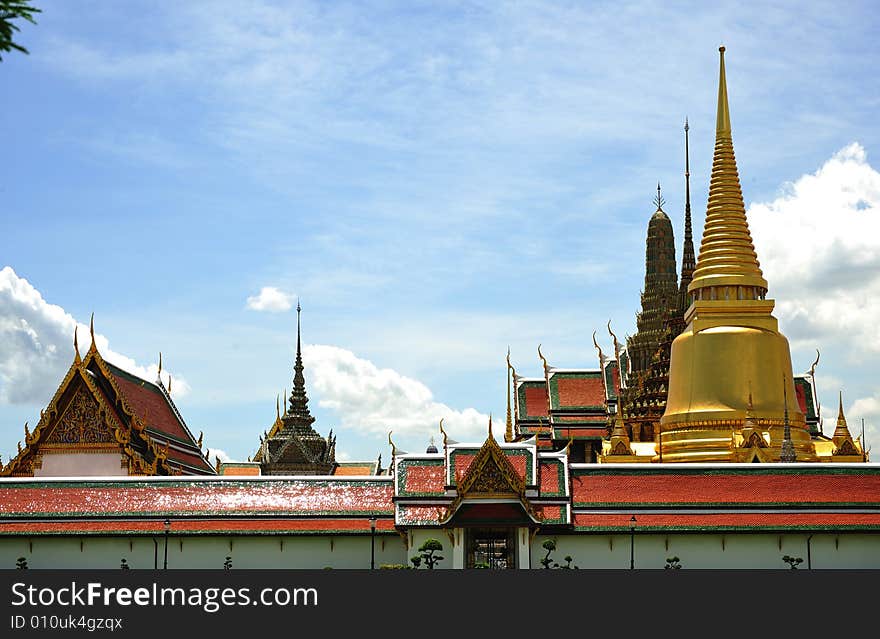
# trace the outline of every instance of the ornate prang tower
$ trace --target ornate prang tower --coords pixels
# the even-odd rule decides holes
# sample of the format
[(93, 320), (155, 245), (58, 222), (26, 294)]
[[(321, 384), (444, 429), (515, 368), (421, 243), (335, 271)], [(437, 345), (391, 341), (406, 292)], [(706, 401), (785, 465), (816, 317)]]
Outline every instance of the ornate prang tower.
[(283, 415), (277, 414), (275, 422), (268, 434), (261, 441), (260, 448), (253, 460), (260, 462), (262, 475), (296, 474), (301, 475), (327, 475), (332, 473), (336, 465), (335, 458), (335, 439), (331, 433), (326, 439), (319, 435), (312, 426), (316, 419), (310, 414), (306, 392), (301, 351), (301, 325), (300, 321), (301, 307), (297, 302), (297, 346), (294, 370), (293, 387), (289, 398), (285, 398), (286, 410)]
[(661, 421), (663, 462), (702, 462), (733, 461), (736, 457), (735, 443), (742, 434), (751, 388), (754, 426), (769, 438), (769, 459), (780, 460), (786, 420), (798, 462), (816, 460), (815, 450), (796, 399), (788, 340), (778, 331), (777, 320), (771, 315), (775, 302), (766, 298), (768, 286), (761, 272), (748, 227), (733, 148), (724, 63), (724, 46), (721, 49), (715, 149), (704, 230), (698, 259), (688, 291), (693, 300), (684, 318), (687, 326), (672, 344), (667, 406)]
[(668, 369), (668, 322), (678, 307), (678, 288), (676, 268), (674, 235), (670, 219), (662, 209), (664, 203), (658, 183), (657, 196), (654, 202), (657, 209), (649, 221), (646, 245), (646, 257), (645, 286), (641, 296), (642, 308), (636, 318), (637, 334), (628, 339), (627, 349), (630, 359), (630, 370), (627, 376), (626, 388), (620, 401), (626, 427), (633, 441), (650, 440), (654, 438), (654, 424), (658, 422), (665, 406), (666, 387), (665, 380)]
[(665, 331), (665, 323), (669, 310), (676, 307), (678, 303), (678, 287), (676, 266), (674, 236), (671, 221), (662, 208), (664, 201), (660, 194), (660, 184), (654, 202), (658, 208), (649, 221), (646, 245), (645, 274), (644, 290), (641, 296), (642, 309), (637, 316), (637, 333), (628, 340), (627, 349), (630, 359), (630, 370), (634, 378), (649, 368), (652, 359), (662, 341)]

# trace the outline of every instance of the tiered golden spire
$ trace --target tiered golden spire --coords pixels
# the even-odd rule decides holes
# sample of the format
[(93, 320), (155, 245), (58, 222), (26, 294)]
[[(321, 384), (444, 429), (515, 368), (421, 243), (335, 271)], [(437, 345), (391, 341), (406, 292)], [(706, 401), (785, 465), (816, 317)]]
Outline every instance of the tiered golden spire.
[(684, 317), (687, 326), (672, 344), (666, 409), (661, 419), (663, 455), (664, 462), (700, 462), (735, 461), (736, 453), (730, 447), (731, 433), (758, 432), (769, 440), (767, 460), (792, 457), (790, 447), (799, 461), (814, 461), (817, 456), (797, 400), (793, 380), (789, 345), (772, 314), (775, 302), (766, 298), (768, 286), (761, 270), (749, 230), (732, 140), (723, 46), (720, 55), (715, 147), (704, 229), (699, 254), (688, 291), (691, 302)]
[[(733, 145), (726, 82), (724, 59), (724, 47), (721, 47), (716, 133), (716, 139), (704, 230), (698, 259), (688, 291), (699, 299), (762, 299), (769, 287), (761, 271), (748, 226)], [(720, 288), (733, 286), (733, 291)]]

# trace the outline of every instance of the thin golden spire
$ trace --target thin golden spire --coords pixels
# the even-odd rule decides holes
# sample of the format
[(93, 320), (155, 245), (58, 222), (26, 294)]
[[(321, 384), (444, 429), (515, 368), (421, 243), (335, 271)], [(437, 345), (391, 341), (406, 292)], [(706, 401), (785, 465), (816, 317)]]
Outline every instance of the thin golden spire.
[(507, 403), (506, 418), (505, 441), (508, 442), (512, 442), (514, 438), (513, 427), (511, 403), (511, 372), (512, 368), (510, 362), (510, 349), (508, 346), (507, 358), (506, 356), (507, 370)]
[(851, 437), (844, 413), (842, 402), (842, 389), (839, 393), (839, 409), (836, 428), (832, 438), (837, 444), (839, 439), (846, 439)]
[(707, 289), (702, 295), (702, 299), (734, 300), (741, 299), (751, 300), (763, 298), (767, 290), (767, 283), (760, 268), (748, 226), (732, 141), (724, 59), (725, 48), (721, 46), (718, 100), (716, 127), (716, 139), (705, 224), (699, 255), (688, 292), (701, 298), (700, 289)]

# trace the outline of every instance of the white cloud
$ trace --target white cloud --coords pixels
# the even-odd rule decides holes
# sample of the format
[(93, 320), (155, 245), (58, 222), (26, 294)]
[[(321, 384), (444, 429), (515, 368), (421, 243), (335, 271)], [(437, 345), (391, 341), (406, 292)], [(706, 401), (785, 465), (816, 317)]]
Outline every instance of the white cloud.
[(221, 462), (232, 462), (239, 461), (234, 459), (225, 451), (221, 449), (217, 448), (207, 448), (206, 451), (206, 456), (209, 462), (214, 463), (215, 457), (219, 458)]
[(472, 408), (456, 410), (434, 400), (431, 390), (420, 382), (387, 368), (380, 369), (370, 361), (358, 357), (350, 351), (338, 347), (323, 345), (306, 345), (304, 349), (304, 360), (307, 370), (309, 388), (315, 389), (321, 407), (333, 410), (339, 417), (343, 427), (364, 433), (385, 434), (390, 431), (403, 436), (424, 435), (425, 439), (436, 434), (440, 418), (444, 418), (444, 429), (456, 440), (481, 441), (485, 436), (489, 417)]
[(865, 149), (856, 142), (835, 153), (817, 172), (803, 176), (784, 187), (782, 195), (772, 202), (752, 204), (749, 209), (750, 226), (763, 271), (770, 285), (770, 296), (778, 301), (777, 317), (785, 318), (786, 333), (794, 340), (815, 344), (830, 339), (845, 343), (850, 357), (860, 359), (866, 352), (880, 352), (880, 333), (875, 329), (880, 322), (880, 173), (868, 164)]
[(283, 292), (275, 287), (262, 287), (258, 295), (247, 297), (247, 308), (257, 311), (274, 312), (283, 312), (289, 310), (292, 306), (292, 296)]
[[(90, 341), (88, 325), (78, 322), (60, 306), (47, 303), (38, 290), (25, 279), (18, 276), (11, 267), (7, 266), (0, 270), (0, 402), (9, 404), (26, 403), (44, 404), (50, 399), (73, 360), (73, 336), (77, 326), (81, 353), (87, 351)], [(143, 366), (131, 358), (111, 350), (107, 338), (96, 333), (96, 346), (103, 357), (114, 364), (144, 379), (155, 381), (158, 371), (158, 364)], [(178, 398), (188, 393), (190, 388), (185, 379), (175, 374), (173, 378), (173, 395)], [(163, 366), (163, 381), (168, 385), (169, 373)]]

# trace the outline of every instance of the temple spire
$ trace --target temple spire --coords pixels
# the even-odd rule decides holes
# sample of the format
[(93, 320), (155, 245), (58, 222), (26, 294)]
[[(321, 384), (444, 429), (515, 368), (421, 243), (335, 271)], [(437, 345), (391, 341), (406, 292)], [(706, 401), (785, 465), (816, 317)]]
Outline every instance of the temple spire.
[[(748, 226), (732, 140), (724, 60), (725, 47), (721, 47), (716, 133), (716, 139), (705, 224), (699, 256), (688, 291), (701, 299), (743, 299), (748, 300), (763, 299), (768, 287), (760, 268)], [(733, 287), (734, 295), (729, 297), (729, 287)]]
[(685, 169), (686, 187), (685, 216), (684, 236), (680, 286), (680, 310), (683, 314), (689, 305), (688, 287), (692, 280), (696, 262), (693, 241), (689, 180), (690, 176), (689, 167), (689, 126), (687, 118), (684, 126), (685, 136), (685, 147), (686, 165)]
[(293, 388), (289, 397), (289, 409), (286, 416), (290, 417), (297, 429), (311, 430), (311, 424), (316, 420), (309, 412), (307, 395), (305, 387), (304, 368), (302, 359), (301, 338), (301, 305), (297, 299), (297, 346), (294, 370)]
[(507, 380), (508, 384), (507, 391), (507, 403), (506, 418), (505, 441), (511, 443), (514, 439), (514, 434), (511, 405), (511, 386), (512, 368), (510, 362), (510, 349), (508, 348), (506, 363), (507, 363)]
[(791, 432), (787, 401), (787, 393), (786, 389), (787, 383), (787, 379), (783, 377), (784, 413), (784, 424), (783, 439), (781, 447), (780, 458), (780, 462), (795, 462), (797, 458), (791, 437)]

